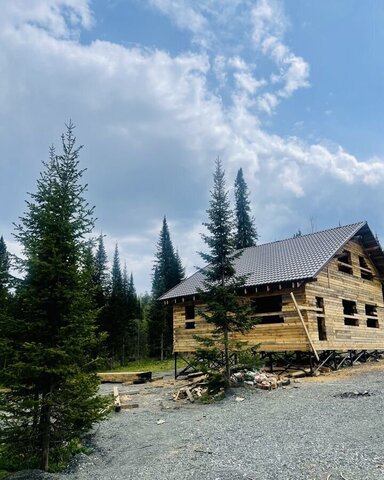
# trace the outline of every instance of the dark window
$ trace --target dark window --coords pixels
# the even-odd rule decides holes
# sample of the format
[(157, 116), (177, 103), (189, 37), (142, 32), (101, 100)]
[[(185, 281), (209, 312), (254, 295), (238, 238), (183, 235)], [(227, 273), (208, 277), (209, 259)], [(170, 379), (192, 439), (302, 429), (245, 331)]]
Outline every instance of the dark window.
[(282, 295), (272, 295), (274, 296), (252, 298), (251, 303), (252, 311), (258, 319), (260, 324), (268, 324), (283, 323), (284, 319), (282, 315), (278, 315), (282, 310)]
[(195, 319), (195, 309), (194, 305), (186, 305), (185, 308), (185, 319), (187, 320), (191, 320)]
[(356, 302), (348, 300), (342, 300), (343, 306), (344, 320), (344, 324), (348, 326), (357, 326), (359, 325), (359, 321), (357, 318), (353, 318), (353, 316), (358, 313), (357, 312)]
[(371, 317), (366, 319), (366, 323), (367, 327), (372, 328), (379, 328), (379, 324), (377, 317), (377, 305), (367, 304), (365, 306), (365, 312), (367, 317)]
[(357, 312), (356, 303), (355, 301), (343, 300), (342, 299), (343, 307), (343, 311), (345, 315), (355, 315)]
[(373, 279), (373, 275), (367, 263), (365, 258), (361, 256), (359, 256), (359, 262), (361, 274), (361, 278), (369, 280), (371, 280)]
[(254, 298), (251, 300), (252, 304), (252, 309), (254, 313), (269, 313), (278, 312), (282, 310), (282, 295), (273, 295), (275, 296), (261, 297)]
[(351, 257), (350, 252), (344, 250), (343, 254), (338, 257), (338, 270), (345, 273), (352, 275), (353, 273), (352, 267), (350, 266), (351, 264)]
[(379, 323), (377, 318), (367, 318), (366, 325), (367, 323), (367, 327), (372, 328), (379, 328)]
[(323, 317), (317, 317), (318, 331), (319, 340), (322, 341), (328, 340), (327, 339), (325, 323), (325, 318)]
[(371, 316), (376, 317), (377, 315), (377, 309), (376, 305), (365, 304), (365, 313), (367, 316)]
[(351, 318), (345, 317), (344, 320), (344, 324), (348, 326), (358, 326), (359, 324), (359, 322), (357, 318)]
[(195, 320), (194, 322), (195, 316), (195, 306), (193, 305), (186, 305), (185, 308), (185, 321), (186, 319), (185, 325), (185, 329), (195, 329)]
[(316, 308), (321, 309), (323, 312), (324, 310), (324, 301), (322, 297), (316, 297)]
[(276, 315), (272, 315), (274, 316), (264, 316), (260, 317), (260, 323), (263, 324), (271, 324), (282, 323), (284, 322), (284, 318), (282, 316)]

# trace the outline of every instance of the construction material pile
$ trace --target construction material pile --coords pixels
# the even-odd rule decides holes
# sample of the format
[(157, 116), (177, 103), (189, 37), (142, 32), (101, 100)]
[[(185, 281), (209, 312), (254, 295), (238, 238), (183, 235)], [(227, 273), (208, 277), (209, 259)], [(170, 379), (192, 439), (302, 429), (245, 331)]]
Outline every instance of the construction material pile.
[[(281, 377), (275, 374), (256, 370), (239, 369), (239, 370), (233, 372), (230, 378), (233, 386), (249, 385), (264, 390), (273, 390), (279, 387), (290, 385), (290, 379), (286, 377)], [(192, 403), (196, 400), (198, 400), (209, 394), (209, 380), (207, 375), (201, 374), (201, 372), (198, 374), (191, 374), (190, 382), (178, 389), (178, 391), (174, 393), (173, 398), (174, 401), (185, 399), (187, 399)], [(224, 388), (219, 388), (214, 395), (210, 394), (211, 398), (223, 396)]]
[(235, 372), (231, 374), (231, 380), (233, 384), (237, 384), (252, 385), (258, 388), (266, 390), (272, 390), (282, 386), (290, 385), (290, 379), (286, 377), (281, 377), (278, 375), (271, 373), (267, 373), (263, 371), (242, 369)]
[(196, 400), (208, 394), (208, 380), (207, 375), (202, 374), (196, 378), (195, 375), (191, 375), (194, 377), (194, 381), (180, 388), (173, 396), (173, 400), (175, 401), (183, 399), (188, 399), (192, 404)]

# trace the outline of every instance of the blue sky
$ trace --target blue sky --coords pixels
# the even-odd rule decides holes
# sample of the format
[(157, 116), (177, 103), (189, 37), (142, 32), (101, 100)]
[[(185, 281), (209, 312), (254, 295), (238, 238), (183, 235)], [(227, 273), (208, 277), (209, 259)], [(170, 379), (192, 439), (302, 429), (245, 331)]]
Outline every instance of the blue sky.
[(110, 254), (118, 241), (122, 260), (132, 272), (139, 293), (150, 290), (151, 268), (163, 216), (167, 216), (173, 241), (189, 274), (202, 262), (195, 252), (204, 249), (200, 236), (206, 216), (215, 158), (221, 156), (231, 192), (237, 169), (242, 167), (251, 195), (253, 213), (262, 243), (291, 236), (299, 229), (304, 233), (367, 219), (373, 231), (384, 238), (383, 197), (384, 167), (384, 57), (381, 50), (384, 43), (384, 3), (378, 0), (305, 1), (245, 0), (0, 0), (0, 141), (2, 146), (0, 188), (0, 229), (11, 252), (21, 252), (12, 236), (13, 224), (23, 212), (28, 190), (34, 192), (42, 161), (47, 159), (50, 144), (60, 145), (60, 135), (70, 117), (74, 122), (79, 143), (84, 145), (81, 155), (90, 202), (95, 204), (98, 218), (95, 233), (103, 231)]

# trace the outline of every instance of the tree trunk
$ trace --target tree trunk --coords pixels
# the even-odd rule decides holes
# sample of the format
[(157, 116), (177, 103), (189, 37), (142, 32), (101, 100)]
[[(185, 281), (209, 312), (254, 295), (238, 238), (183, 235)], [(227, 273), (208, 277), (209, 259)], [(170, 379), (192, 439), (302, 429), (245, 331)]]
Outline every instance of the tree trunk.
[(230, 372), (229, 351), (229, 335), (228, 328), (226, 327), (223, 333), (224, 339), (224, 351), (225, 371), (225, 387), (228, 388), (230, 384)]
[(164, 335), (162, 331), (161, 335), (161, 339), (160, 337), (161, 342), (160, 349), (161, 361), (165, 360), (164, 359)]
[(49, 466), (50, 435), (51, 413), (50, 397), (51, 395), (51, 387), (48, 392), (44, 393), (42, 396), (42, 406), (40, 414), (40, 426), (41, 448), (41, 469), (48, 472)]

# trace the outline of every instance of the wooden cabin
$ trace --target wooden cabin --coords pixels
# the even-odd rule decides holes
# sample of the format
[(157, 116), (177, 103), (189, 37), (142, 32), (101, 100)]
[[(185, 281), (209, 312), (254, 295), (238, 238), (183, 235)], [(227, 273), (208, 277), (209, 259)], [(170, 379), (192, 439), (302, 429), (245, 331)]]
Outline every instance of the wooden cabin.
[[(363, 351), (384, 350), (384, 303), (383, 298), (384, 254), (378, 242), (366, 222), (353, 224), (245, 249), (235, 262), (236, 273), (247, 277), (242, 294), (249, 300), (253, 313), (259, 322), (245, 335), (236, 334), (238, 339), (244, 338), (248, 346), (259, 345), (260, 352), (310, 352), (345, 351)], [(197, 345), (193, 335), (208, 335), (212, 328), (197, 312), (203, 307), (197, 293), (204, 279), (203, 271), (199, 271), (179, 284), (162, 296), (160, 300), (173, 305), (174, 352), (193, 352)]]

